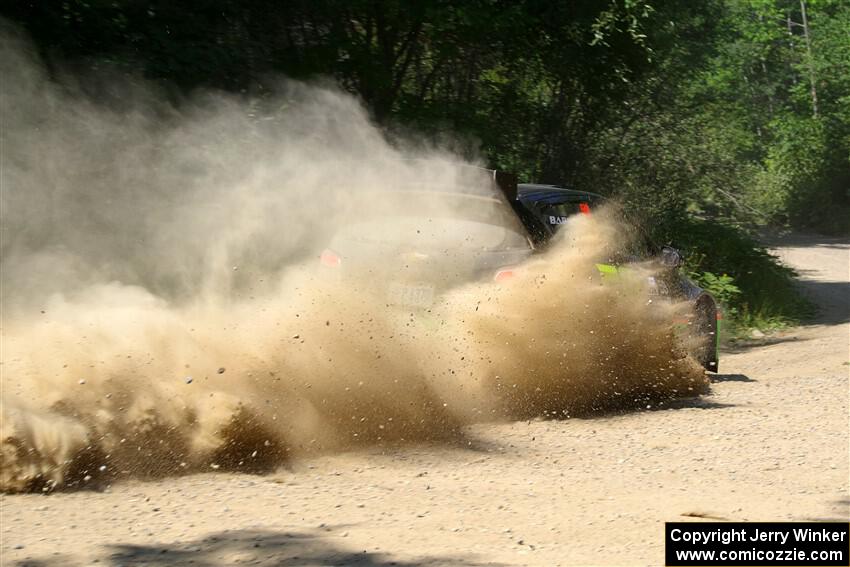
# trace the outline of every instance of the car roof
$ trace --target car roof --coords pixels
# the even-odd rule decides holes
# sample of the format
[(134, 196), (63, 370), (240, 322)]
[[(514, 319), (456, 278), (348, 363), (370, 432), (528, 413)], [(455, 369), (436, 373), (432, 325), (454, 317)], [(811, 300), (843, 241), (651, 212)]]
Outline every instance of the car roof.
[(398, 193), (409, 194), (407, 193), (428, 194), (439, 196), (447, 196), (470, 197), (481, 199), (495, 200), (499, 200), (498, 195), (493, 192), (489, 187), (472, 184), (461, 185), (459, 184), (439, 184), (428, 181), (421, 181), (419, 182), (409, 182), (395, 186), (391, 189), (377, 189), (369, 192), (377, 194)]
[(592, 201), (605, 199), (605, 197), (595, 193), (566, 188), (558, 185), (542, 184), (523, 184), (517, 185), (517, 199), (523, 201), (528, 201), (546, 203), (556, 203), (574, 201)]

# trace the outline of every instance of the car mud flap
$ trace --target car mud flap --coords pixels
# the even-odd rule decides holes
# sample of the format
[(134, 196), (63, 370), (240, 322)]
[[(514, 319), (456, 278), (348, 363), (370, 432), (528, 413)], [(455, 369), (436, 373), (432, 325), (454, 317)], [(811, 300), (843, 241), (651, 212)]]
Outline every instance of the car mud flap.
[(722, 310), (718, 307), (716, 310), (716, 316), (715, 339), (715, 360), (717, 363), (715, 367), (715, 372), (719, 366), (719, 359), (721, 328), (723, 319), (723, 315)]
[(595, 264), (596, 267), (602, 277), (604, 281), (610, 280), (619, 277), (619, 270), (616, 266), (605, 264)]
[(602, 283), (605, 284), (612, 284), (616, 282), (616, 285), (627, 286), (623, 288), (627, 291), (632, 291), (636, 293), (641, 289), (640, 284), (641, 283), (627, 277), (634, 272), (626, 266), (618, 266), (607, 264), (596, 264), (595, 266), (600, 274)]

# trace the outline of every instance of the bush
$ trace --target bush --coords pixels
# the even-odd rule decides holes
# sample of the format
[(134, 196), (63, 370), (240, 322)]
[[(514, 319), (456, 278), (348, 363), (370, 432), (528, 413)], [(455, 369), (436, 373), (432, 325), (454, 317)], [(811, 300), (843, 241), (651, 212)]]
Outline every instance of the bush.
[(751, 328), (774, 329), (797, 323), (812, 312), (812, 305), (802, 297), (794, 282), (795, 272), (772, 255), (750, 234), (739, 227), (718, 221), (694, 218), (682, 218), (661, 228), (666, 234), (655, 235), (658, 240), (671, 242), (681, 250), (685, 258), (685, 270), (696, 282), (714, 295), (725, 309), (726, 318), (734, 330)]
[(737, 304), (741, 291), (734, 282), (734, 278), (725, 274), (718, 276), (711, 272), (688, 272), (689, 277), (696, 282), (704, 289), (713, 295), (722, 305), (726, 307), (726, 317), (734, 317), (737, 313), (737, 309), (733, 306)]

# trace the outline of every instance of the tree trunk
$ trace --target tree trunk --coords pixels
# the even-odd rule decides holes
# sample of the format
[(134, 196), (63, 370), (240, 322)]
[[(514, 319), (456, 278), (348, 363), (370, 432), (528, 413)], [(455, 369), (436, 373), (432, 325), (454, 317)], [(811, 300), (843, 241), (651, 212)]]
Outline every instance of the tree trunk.
[(816, 77), (809, 30), (805, 0), (800, 0), (803, 29), (807, 52), (807, 58), (812, 102), (813, 116), (818, 117), (818, 103), (816, 85)]

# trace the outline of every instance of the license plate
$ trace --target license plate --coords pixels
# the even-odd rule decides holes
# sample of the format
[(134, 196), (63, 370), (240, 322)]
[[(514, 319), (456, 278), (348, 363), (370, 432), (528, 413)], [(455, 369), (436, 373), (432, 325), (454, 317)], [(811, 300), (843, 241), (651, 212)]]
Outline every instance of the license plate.
[(421, 307), (429, 307), (433, 304), (434, 290), (433, 286), (427, 285), (413, 285), (393, 283), (390, 286), (388, 296), (390, 303), (398, 305)]

